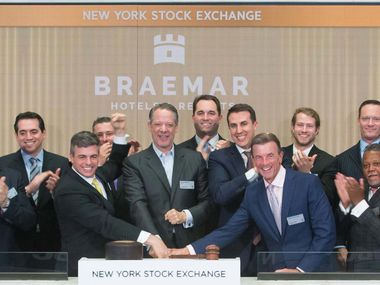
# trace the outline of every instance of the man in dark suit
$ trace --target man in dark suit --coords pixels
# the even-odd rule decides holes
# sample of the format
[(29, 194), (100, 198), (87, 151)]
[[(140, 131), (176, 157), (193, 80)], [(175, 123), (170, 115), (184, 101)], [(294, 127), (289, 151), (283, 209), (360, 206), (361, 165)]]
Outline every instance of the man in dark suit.
[(380, 205), (380, 144), (372, 144), (367, 146), (364, 152), (362, 166), (364, 177), (359, 180), (339, 173), (336, 176), (335, 182), (338, 194), (340, 198), (340, 218), (339, 222), (343, 225), (345, 230), (339, 233), (337, 243), (339, 245), (345, 245), (352, 254), (348, 257), (348, 269), (355, 271), (365, 271), (380, 272), (380, 239), (379, 233), (380, 231), (380, 213), (379, 209)]
[[(320, 118), (318, 114), (313, 108), (302, 107), (296, 109), (291, 120), (292, 132), (294, 143), (286, 147), (283, 147), (283, 153), (284, 153), (282, 165), (286, 168), (290, 168), (307, 173), (311, 173), (318, 176), (320, 178), (323, 185), (324, 185), (330, 181), (326, 174), (326, 170), (333, 160), (333, 156), (318, 148), (314, 143), (320, 129)], [(328, 187), (325, 187), (326, 194), (332, 204), (335, 196), (331, 193), (328, 192)]]
[(151, 246), (154, 254), (160, 257), (167, 257), (167, 248), (160, 239), (114, 216), (115, 212), (113, 194), (109, 185), (120, 174), (111, 169), (118, 166), (127, 153), (115, 143), (109, 159), (105, 166), (98, 168), (99, 139), (92, 133), (84, 131), (76, 134), (71, 138), (70, 155), (70, 161), (72, 166), (62, 178), (56, 190), (54, 201), (62, 235), (62, 250), (68, 252), (69, 258), (69, 276), (77, 276), (77, 262), (81, 257), (98, 258), (105, 256), (105, 245), (108, 241), (117, 240), (134, 240)]
[(173, 105), (166, 103), (155, 105), (150, 111), (148, 126), (151, 133), (153, 142), (149, 148), (142, 151), (125, 159), (123, 167), (123, 173), (126, 184), (125, 191), (130, 207), (132, 221), (137, 226), (161, 237), (165, 244), (171, 247), (181, 247), (203, 236), (205, 223), (209, 217), (209, 207), (207, 183), (207, 173), (205, 162), (199, 153), (185, 148), (179, 148), (173, 144), (175, 134), (178, 127), (178, 114), (176, 109)]
[[(338, 207), (339, 199), (334, 182), (335, 176), (338, 172), (346, 176), (355, 178), (357, 180), (363, 178), (362, 163), (362, 159), (365, 147), (370, 144), (380, 143), (380, 101), (376, 100), (366, 100), (361, 103), (358, 112), (358, 122), (360, 129), (361, 137), (358, 143), (336, 156), (327, 171), (330, 182), (326, 184), (329, 188), (328, 192), (334, 195), (333, 205), (336, 215), (339, 215), (339, 211)], [(339, 260), (344, 264), (346, 263), (347, 255), (347, 251), (343, 246), (338, 249), (341, 253), (341, 256), (338, 256)], [(338, 236), (341, 230), (345, 230), (340, 228), (340, 222), (337, 222), (337, 228)]]
[(222, 247), (234, 241), (249, 225), (253, 220), (258, 226), (269, 251), (282, 252), (282, 254), (272, 254), (268, 260), (268, 266), (273, 270), (279, 272), (307, 272), (320, 270), (325, 256), (314, 252), (331, 251), (335, 243), (335, 225), (332, 211), (319, 179), (313, 175), (307, 174), (290, 169), (286, 169), (281, 165), (283, 156), (280, 143), (275, 135), (262, 133), (256, 136), (252, 142), (252, 149), (255, 166), (262, 177), (256, 182), (249, 185), (246, 190), (242, 204), (225, 226), (216, 230), (204, 238), (193, 243), (188, 247), (178, 250), (173, 249), (171, 254), (201, 253), (205, 251), (205, 246), (209, 244), (215, 244)]
[[(360, 129), (361, 137), (358, 143), (336, 156), (332, 164), (329, 169), (331, 181), (335, 180), (335, 174), (339, 172), (347, 176), (353, 177), (357, 180), (363, 177), (362, 164), (362, 159), (365, 147), (370, 144), (380, 143), (380, 101), (376, 100), (366, 100), (361, 103), (358, 114), (358, 122)], [(336, 189), (333, 189), (332, 192), (336, 194)], [(334, 182), (330, 184), (334, 186)], [(339, 200), (337, 196), (336, 196), (338, 202)]]
[[(49, 252), (55, 252), (60, 250), (60, 235), (57, 221), (54, 209), (52, 194), (61, 174), (67, 169), (68, 163), (67, 159), (59, 155), (47, 151), (43, 149), (43, 145), (46, 135), (45, 125), (43, 119), (39, 114), (32, 112), (25, 112), (18, 115), (15, 120), (14, 127), (16, 138), (20, 148), (17, 152), (0, 157), (0, 167), (5, 169), (5, 167), (17, 170), (21, 174), (22, 180), (22, 184), (26, 185), (25, 190), (37, 214), (37, 223), (31, 231), (21, 232), (18, 236), (21, 250), (26, 251)], [(49, 171), (50, 175), (46, 179), (46, 183), (42, 183), (37, 187), (31, 187), (28, 185), (31, 181), (32, 160), (36, 161), (36, 174)]]
[[(115, 131), (112, 120), (116, 117), (124, 117), (123, 119), (126, 121), (125, 115), (120, 113), (115, 113), (108, 117), (99, 117), (93, 122), (92, 127), (92, 131), (98, 138), (100, 143), (99, 152), (99, 166), (104, 165), (107, 161), (112, 151), (114, 142), (119, 143), (127, 143), (126, 152), (130, 155), (139, 151), (140, 146), (139, 142), (135, 140), (130, 138), (128, 134), (120, 137), (115, 136)], [(110, 184), (111, 188), (115, 195), (115, 205), (116, 217), (117, 217), (129, 222), (129, 218), (130, 216), (129, 211), (128, 204), (126, 200), (123, 185), (123, 178), (121, 174), (120, 176), (115, 179), (114, 183)]]
[(16, 171), (9, 169), (2, 169), (0, 172), (0, 246), (0, 252), (13, 251), (18, 251), (19, 247), (16, 241), (15, 234), (17, 230), (29, 230), (35, 226), (37, 216), (36, 215), (33, 208), (25, 194), (25, 192), (21, 183), (21, 177)]
[[(250, 151), (251, 143), (257, 127), (256, 114), (253, 108), (247, 104), (237, 104), (228, 109), (227, 121), (231, 137), (234, 143), (232, 146), (212, 152), (209, 158), (209, 192), (211, 197), (211, 201), (219, 207), (219, 211), (217, 227), (225, 225), (239, 207), (243, 199), (246, 187), (258, 176), (253, 166), (248, 160), (251, 156)], [(259, 234), (253, 242), (254, 235), (253, 228), (249, 228), (233, 243), (225, 247), (221, 251), (221, 257), (229, 258), (236, 257), (240, 257), (241, 261), (241, 276), (251, 276), (256, 274), (255, 250), (253, 246), (258, 244)], [(244, 153), (249, 153), (248, 156)]]
[(231, 144), (219, 135), (218, 132), (219, 125), (222, 119), (220, 100), (215, 96), (206, 94), (195, 97), (193, 104), (193, 111), (192, 118), (196, 134), (190, 139), (179, 144), (178, 147), (183, 147), (198, 151), (202, 154), (203, 157), (207, 162), (209, 153), (217, 149), (221, 149), (229, 146)]

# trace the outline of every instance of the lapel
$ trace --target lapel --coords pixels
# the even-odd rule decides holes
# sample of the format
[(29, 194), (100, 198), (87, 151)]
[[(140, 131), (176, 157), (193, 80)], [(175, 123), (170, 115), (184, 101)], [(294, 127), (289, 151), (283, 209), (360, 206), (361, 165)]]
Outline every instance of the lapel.
[(198, 146), (196, 139), (196, 138), (194, 135), (191, 139), (191, 148), (194, 150), (196, 150)]
[(72, 169), (70, 167), (69, 172), (68, 172), (73, 179), (78, 182), (83, 186), (83, 190), (81, 191), (89, 191), (98, 197), (102, 202), (105, 208), (106, 208), (109, 212), (111, 208), (113, 212), (113, 199), (108, 187), (109, 187), (103, 178), (104, 177), (100, 174), (96, 173), (96, 177), (98, 178), (105, 188), (107, 193), (107, 197), (108, 199), (111, 195), (111, 199), (108, 200), (103, 197), (97, 190), (81, 177)]
[(369, 191), (369, 186), (366, 182), (365, 185), (365, 198), (368, 203), (369, 204), (372, 209), (380, 204), (380, 190), (377, 190), (370, 200), (368, 200)]
[(107, 195), (107, 199), (105, 199), (104, 198), (99, 192), (94, 189), (97, 194), (99, 194), (100, 197), (101, 195), (104, 200), (108, 200), (109, 202), (109, 203), (113, 204), (114, 202), (113, 196), (112, 193), (111, 186), (107, 181), (105, 177), (99, 172), (96, 172), (96, 176), (98, 179), (102, 184), (105, 190)]
[(292, 170), (287, 169), (286, 172), (284, 184), (283, 189), (283, 197), (282, 201), (281, 218), (282, 236), (283, 238), (286, 234), (287, 226), (287, 219), (291, 203), (293, 199), (293, 197), (297, 187), (296, 186), (293, 178), (293, 174)]
[[(15, 158), (12, 164), (13, 164), (14, 168), (18, 170), (21, 173), (24, 183), (28, 183), (29, 181), (27, 171), (25, 166), (24, 161), (21, 154), (21, 150), (18, 150), (15, 154)], [(24, 186), (26, 186), (25, 184)]]
[(354, 162), (355, 166), (354, 164), (353, 168), (355, 167), (361, 170), (362, 168), (362, 164), (361, 166), (362, 160), (361, 162), (360, 147), (360, 140), (355, 146), (348, 154), (351, 159)]
[(245, 166), (244, 161), (235, 144), (230, 147), (230, 153), (232, 160), (232, 165), (236, 171), (239, 175), (243, 173), (245, 173), (246, 169)]
[(185, 165), (184, 160), (185, 162), (185, 157), (184, 153), (181, 148), (179, 148), (175, 146), (174, 151), (174, 163), (173, 167), (172, 184), (172, 188), (170, 193), (171, 195), (171, 201), (173, 201), (180, 184), (180, 178), (182, 174)]
[[(160, 160), (154, 150), (152, 145), (150, 145), (150, 146), (144, 154), (145, 154), (144, 160), (145, 160), (147, 166), (155, 173), (158, 178), (158, 179), (163, 185), (165, 189), (169, 194), (171, 190), (170, 185), (168, 180), (164, 169)], [(177, 150), (176, 148), (175, 153)]]
[(262, 191), (258, 191), (258, 201), (263, 201), (263, 203), (259, 203), (260, 211), (261, 216), (262, 214), (263, 220), (263, 225), (268, 227), (271, 229), (267, 232), (271, 234), (273, 239), (279, 242), (281, 238), (280, 234), (277, 227), (272, 211), (270, 206), (267, 194), (267, 191), (265, 187), (264, 181), (261, 177), (258, 183), (257, 187), (261, 187)]

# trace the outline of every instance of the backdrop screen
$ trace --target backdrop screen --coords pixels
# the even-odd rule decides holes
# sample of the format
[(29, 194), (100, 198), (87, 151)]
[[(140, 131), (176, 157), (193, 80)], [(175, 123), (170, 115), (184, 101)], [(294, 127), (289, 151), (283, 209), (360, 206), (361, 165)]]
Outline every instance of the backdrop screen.
[[(192, 119), (192, 101), (196, 95), (211, 94), (220, 98), (224, 117), (230, 105), (237, 103), (249, 103), (256, 110), (258, 121), (258, 132), (275, 132), (284, 146), (291, 143), (290, 120), (294, 110), (300, 106), (313, 107), (321, 116), (321, 128), (317, 144), (332, 154), (337, 154), (358, 141), (357, 108), (364, 99), (380, 99), (380, 6), (372, 5), (153, 5), (0, 5), (0, 92), (1, 132), (4, 136), (0, 148), (0, 155), (15, 151), (17, 147), (13, 134), (13, 121), (18, 113), (30, 110), (40, 113), (45, 120), (48, 135), (45, 146), (48, 150), (64, 155), (68, 153), (70, 137), (77, 131), (91, 129), (92, 121), (99, 116), (107, 116), (116, 111), (127, 114), (129, 134), (141, 142), (145, 149), (151, 140), (147, 127), (148, 110), (157, 102), (170, 102), (178, 108), (180, 116), (179, 130), (176, 137), (177, 143), (189, 138), (194, 134)], [(224, 137), (229, 137), (225, 117), (220, 132)]]

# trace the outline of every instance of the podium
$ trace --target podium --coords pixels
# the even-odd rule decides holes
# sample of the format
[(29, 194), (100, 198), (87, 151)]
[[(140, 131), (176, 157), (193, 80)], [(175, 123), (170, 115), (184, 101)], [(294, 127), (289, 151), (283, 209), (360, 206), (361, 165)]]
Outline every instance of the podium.
[(95, 259), (81, 258), (78, 263), (78, 285), (110, 285), (128, 284), (149, 285), (153, 284), (160, 285), (183, 285), (206, 284), (231, 285), (240, 285), (240, 259), (221, 259), (217, 260), (173, 258), (169, 259), (154, 259), (132, 260), (115, 260)]

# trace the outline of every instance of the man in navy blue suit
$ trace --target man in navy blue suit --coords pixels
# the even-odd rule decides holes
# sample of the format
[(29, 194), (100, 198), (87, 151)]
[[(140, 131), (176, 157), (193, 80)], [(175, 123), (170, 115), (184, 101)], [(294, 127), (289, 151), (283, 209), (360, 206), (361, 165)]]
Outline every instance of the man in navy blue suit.
[(279, 141), (275, 135), (263, 133), (256, 136), (252, 142), (252, 148), (254, 164), (261, 177), (255, 182), (248, 186), (242, 204), (226, 225), (218, 229), (201, 239), (184, 248), (178, 250), (172, 249), (172, 255), (203, 253), (207, 245), (214, 244), (223, 247), (231, 243), (254, 221), (259, 228), (263, 239), (269, 251), (283, 253), (272, 259), (271, 270), (278, 272), (303, 272), (318, 271), (322, 267), (325, 256), (314, 252), (332, 251), (335, 244), (335, 224), (331, 208), (320, 181), (316, 176), (284, 168), (281, 164), (283, 155)]
[[(209, 192), (211, 197), (211, 201), (219, 207), (219, 211), (217, 227), (221, 227), (225, 225), (239, 207), (243, 199), (246, 187), (259, 176), (247, 159), (251, 156), (250, 152), (252, 140), (254, 136), (257, 125), (256, 114), (253, 108), (247, 104), (236, 104), (228, 110), (227, 121), (231, 138), (234, 144), (229, 147), (214, 151), (210, 155), (208, 164), (209, 168), (208, 178), (209, 180)], [(221, 257), (226, 258), (240, 257), (241, 263), (241, 276), (252, 276), (256, 275), (255, 248), (258, 244), (260, 237), (253, 228), (248, 229), (232, 244), (221, 249)]]

